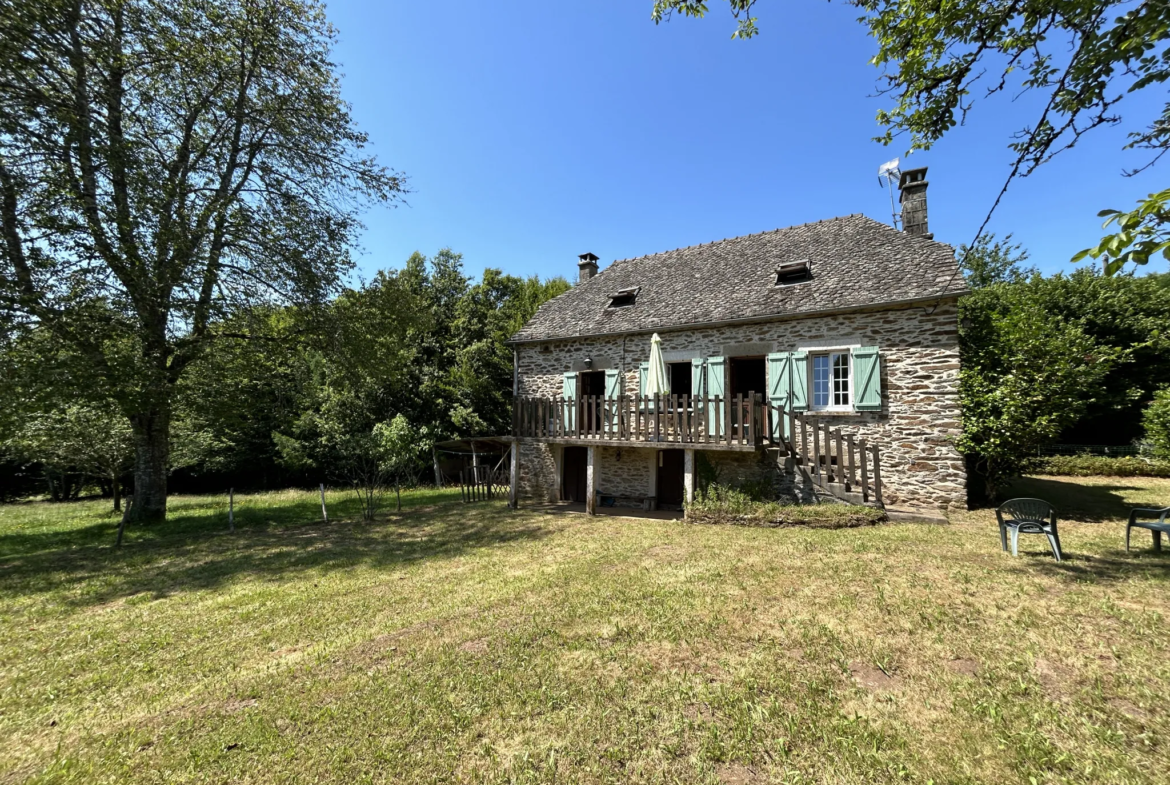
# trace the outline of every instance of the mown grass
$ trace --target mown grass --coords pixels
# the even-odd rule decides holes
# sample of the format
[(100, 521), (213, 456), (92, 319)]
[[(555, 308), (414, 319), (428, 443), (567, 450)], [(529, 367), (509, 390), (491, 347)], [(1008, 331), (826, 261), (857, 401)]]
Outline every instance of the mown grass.
[(937, 782), (1163, 782), (1170, 765), (1170, 637), (1165, 618), (1170, 559), (1142, 548), (1126, 556), (1120, 519), (1131, 504), (1170, 504), (1170, 480), (1037, 478), (1022, 482), (1018, 494), (1048, 497), (1060, 508), (1067, 561), (1057, 566), (1039, 538), (1025, 538), (1018, 560), (1002, 554), (990, 511), (959, 514), (951, 526), (895, 524), (849, 529), (766, 529), (509, 511), (500, 504), (463, 505), (432, 493), (407, 496), (409, 510), (369, 525), (348, 519), (321, 524), (314, 495), (293, 492), (243, 498), (237, 533), (229, 536), (220, 499), (177, 498), (167, 527), (131, 533), (121, 552), (110, 547), (115, 520), (96, 503), (0, 507), (0, 779), (6, 782)]

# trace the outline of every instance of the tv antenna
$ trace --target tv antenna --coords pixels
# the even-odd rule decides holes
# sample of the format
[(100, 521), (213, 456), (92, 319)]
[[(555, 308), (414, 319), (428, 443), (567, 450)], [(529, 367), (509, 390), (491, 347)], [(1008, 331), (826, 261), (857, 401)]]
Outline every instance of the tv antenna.
[(895, 158), (879, 167), (878, 176), (880, 186), (884, 181), (889, 191), (892, 215), (892, 223), (895, 229), (901, 229), (901, 221), (900, 210), (896, 207), (893, 194), (894, 190), (894, 182), (900, 179), (899, 159)]

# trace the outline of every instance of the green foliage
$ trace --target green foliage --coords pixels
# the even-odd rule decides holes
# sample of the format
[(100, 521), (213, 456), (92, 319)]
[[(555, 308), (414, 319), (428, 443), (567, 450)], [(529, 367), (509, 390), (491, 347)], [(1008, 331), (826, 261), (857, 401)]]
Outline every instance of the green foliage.
[(1029, 257), (1029, 253), (1018, 244), (1013, 244), (1011, 234), (998, 241), (993, 233), (987, 233), (980, 236), (973, 245), (963, 245), (957, 250), (956, 256), (967, 283), (971, 289), (980, 289), (997, 283), (1020, 282), (1038, 273), (1035, 268), (1021, 266)]
[(1011, 258), (999, 253), (996, 265), (979, 268), (986, 274), (973, 295), (961, 301), (963, 368), (961, 379), (964, 433), (958, 447), (975, 457), (975, 476), (984, 478), (984, 487), (975, 492), (993, 494), (1012, 475), (1024, 470), (1024, 460), (1043, 444), (1061, 440), (1082, 443), (1126, 443), (1140, 436), (1142, 409), (1157, 388), (1170, 384), (1170, 342), (1165, 330), (1165, 313), (1170, 312), (1170, 292), (1165, 275), (1108, 277), (1090, 268), (1042, 279), (1035, 271), (1025, 276), (1017, 265), (1001, 263)]
[(788, 505), (760, 500), (749, 490), (713, 483), (704, 492), (696, 494), (695, 501), (687, 507), (687, 520), (694, 523), (774, 527), (799, 525), (817, 528), (840, 528), (875, 524), (887, 519), (883, 510), (867, 507), (830, 503), (807, 505)]
[(0, 457), (43, 475), (50, 498), (58, 500), (75, 498), (85, 484), (96, 482), (114, 498), (114, 509), (120, 509), (120, 488), (123, 477), (132, 465), (133, 442), (129, 423), (100, 379), (92, 374), (88, 365), (69, 344), (43, 328), (29, 326), (8, 335), (8, 340), (0, 344), (0, 399), (6, 402), (0, 409)]
[(1124, 351), (1099, 344), (1078, 325), (1051, 312), (1036, 286), (996, 284), (977, 291), (961, 302), (963, 366), (960, 377), (964, 429), (957, 442), (959, 450), (974, 457), (976, 473), (984, 480), (984, 492), (992, 499), (1007, 479), (1019, 474), (1028, 455), (1040, 445), (1054, 441), (1062, 431), (1071, 426), (1100, 395), (1102, 382), (1125, 356)]
[(1119, 229), (1116, 233), (1106, 236), (1095, 246), (1081, 251), (1072, 258), (1074, 262), (1087, 258), (1102, 259), (1104, 272), (1112, 276), (1130, 262), (1140, 265), (1147, 264), (1150, 258), (1160, 253), (1165, 260), (1170, 260), (1170, 188), (1157, 193), (1151, 194), (1144, 200), (1139, 200), (1139, 206), (1130, 212), (1123, 212), (1112, 209), (1102, 211), (1098, 216), (1107, 217), (1103, 229), (1115, 223)]
[[(888, 144), (901, 134), (910, 135), (910, 150), (927, 149), (968, 116), (976, 91), (986, 97), (1038, 92), (1043, 100), (1043, 110), (1014, 134), (1009, 146), (1016, 156), (1003, 189), (1017, 176), (1027, 176), (1094, 128), (1122, 123), (1121, 95), (1160, 85), (1170, 78), (1170, 6), (1164, 3), (1129, 3), (1122, 0), (1049, 0), (1023, 4), (1002, 0), (951, 0), (943, 5), (919, 0), (856, 0), (880, 49), (872, 62), (885, 69), (883, 93), (893, 96), (894, 106), (877, 114), (886, 131), (879, 139)], [(1150, 237), (1165, 221), (1164, 199), (1150, 198), (1135, 212), (1121, 218), (1122, 232), (1104, 239), (1098, 248), (1077, 256), (1107, 254), (1106, 274), (1116, 273), (1125, 263), (1146, 264), (1151, 254), (1164, 247)], [(1131, 132), (1129, 146), (1153, 149), (1152, 164), (1170, 144), (1170, 104), (1164, 104), (1158, 116), (1147, 118), (1148, 128)]]
[[(701, 0), (655, 0), (652, 13), (652, 18), (656, 25), (670, 19), (675, 12), (687, 17), (702, 18), (708, 13), (707, 4)], [(728, 0), (731, 11), (738, 23), (731, 38), (748, 39), (757, 35), (756, 18), (749, 15), (756, 0)]]
[(1153, 399), (1147, 407), (1143, 415), (1143, 424), (1146, 438), (1153, 448), (1155, 455), (1162, 459), (1170, 461), (1170, 387), (1164, 387), (1156, 392)]
[(1134, 477), (1170, 477), (1170, 461), (1149, 459), (1136, 456), (1106, 456), (1082, 454), (1083, 455), (1035, 457), (1027, 459), (1022, 472), (1031, 475), (1066, 476), (1086, 477), (1095, 476)]
[(345, 291), (322, 318), (326, 333), (307, 342), (299, 351), (286, 418), (270, 430), (276, 461), (288, 470), (322, 474), (357, 489), (371, 517), (386, 486), (413, 485), (429, 466), (431, 445), (445, 438), (505, 432), (510, 423), (512, 353), (504, 343), (546, 299), (568, 288), (563, 280), (518, 279), (488, 268), (478, 283), (464, 274), (461, 256), (445, 248), (432, 259), (414, 253), (401, 271), (381, 273), (360, 289)]
[[(871, 62), (883, 70), (880, 93), (892, 97), (893, 107), (878, 111), (877, 120), (886, 130), (877, 139), (887, 145), (908, 134), (910, 151), (928, 149), (955, 127), (964, 123), (977, 95), (987, 98), (1037, 92), (1043, 107), (1038, 116), (1026, 118), (1008, 146), (1016, 156), (1000, 196), (1016, 177), (1029, 175), (1060, 152), (1073, 148), (1083, 135), (1099, 127), (1126, 123), (1130, 128), (1128, 147), (1152, 150), (1149, 167), (1170, 147), (1170, 102), (1154, 116), (1131, 121), (1121, 113), (1123, 96), (1164, 85), (1170, 78), (1170, 3), (1120, 0), (1042, 0), (1026, 3), (1001, 0), (851, 0), (879, 47)], [(1111, 276), (1128, 263), (1142, 265), (1159, 252), (1170, 260), (1169, 190), (1148, 196), (1133, 212), (1104, 211), (1121, 229), (1073, 258), (1105, 258), (1104, 272)], [(655, 0), (653, 18), (657, 22), (675, 12), (702, 18), (708, 10), (706, 3), (689, 0)], [(758, 32), (750, 12), (756, 0), (727, 0), (740, 25), (734, 37), (750, 38)]]
[(695, 451), (695, 458), (696, 497), (704, 497), (708, 494), (711, 487), (719, 483), (720, 477), (719, 469), (712, 463), (703, 451)]
[(394, 201), (405, 187), (401, 178), (362, 154), (367, 138), (357, 129), (341, 93), (330, 52), (337, 35), (314, 0), (260, 0), (244, 3), (208, 3), (197, 0), (97, 2), (45, 1), (0, 3), (0, 234), (0, 305), (14, 322), (39, 325), (74, 350), (108, 389), (136, 431), (135, 517), (144, 521), (164, 517), (172, 414), (176, 387), (191, 366), (222, 336), (215, 325), (240, 310), (267, 302), (318, 307), (337, 291), (351, 267), (350, 250), (360, 228), (359, 215), (367, 204)]
[(417, 484), (420, 465), (434, 444), (426, 427), (416, 428), (400, 413), (390, 421), (377, 424), (374, 428), (373, 435), (377, 442), (377, 455), (380, 462), (380, 468), (394, 481), (397, 498), (396, 509), (401, 512), (401, 498), (400, 489), (402, 484), (413, 486)]
[(1088, 403), (1080, 420), (1060, 437), (1074, 443), (1126, 444), (1140, 437), (1142, 409), (1160, 387), (1170, 385), (1170, 333), (1166, 328), (1166, 315), (1170, 309), (1170, 275), (1162, 274), (1142, 276), (1122, 275), (1108, 277), (1093, 269), (1082, 268), (1069, 275), (1059, 275), (1042, 279), (1034, 276), (1025, 285), (1043, 308), (1064, 321), (1076, 324), (1097, 343), (1117, 350), (1120, 354), (1113, 371), (1101, 381), (1101, 389)]
[(117, 487), (122, 476), (131, 468), (133, 455), (133, 440), (128, 421), (112, 406), (101, 407), (83, 404), (67, 404), (54, 409), (27, 413), (20, 424), (6, 440), (0, 441), (0, 449), (21, 461), (39, 465), (46, 477), (50, 497), (56, 500), (75, 498), (85, 479), (110, 483), (115, 493), (115, 504), (118, 509)]
[[(510, 424), (512, 352), (505, 342), (546, 300), (570, 288), (563, 279), (518, 278), (488, 268), (477, 282), (464, 274), (460, 255), (444, 249), (433, 260), (416, 253), (402, 270), (383, 272), (318, 307), (266, 305), (241, 309), (211, 323), (216, 340), (195, 358), (175, 385), (169, 455), (170, 483), (181, 490), (221, 490), (335, 482), (352, 486), (355, 466), (379, 485), (415, 483), (430, 467), (429, 444), (447, 438), (505, 432)], [(13, 438), (23, 423), (71, 403), (121, 412), (109, 387), (70, 343), (41, 328), (9, 332), (0, 343), (0, 399), (0, 442)], [(420, 442), (406, 452), (411, 458), (380, 467), (355, 461), (358, 456), (377, 453), (375, 431), (397, 421), (408, 423)], [(62, 488), (60, 477), (69, 477), (71, 488), (83, 479), (84, 470), (76, 462), (58, 472), (53, 488)], [(25, 464), (43, 474), (48, 467), (22, 460), (5, 464), (16, 477)], [(383, 431), (396, 439), (401, 431)]]

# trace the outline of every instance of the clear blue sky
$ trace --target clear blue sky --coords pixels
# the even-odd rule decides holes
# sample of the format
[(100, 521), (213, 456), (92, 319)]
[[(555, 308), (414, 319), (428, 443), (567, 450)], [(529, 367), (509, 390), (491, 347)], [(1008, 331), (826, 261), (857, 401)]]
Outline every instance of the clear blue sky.
[[(876, 179), (877, 166), (905, 151), (875, 143), (878, 71), (867, 62), (876, 49), (851, 6), (812, 0), (762, 2), (757, 13), (762, 34), (748, 42), (729, 40), (735, 25), (721, 0), (713, 0), (709, 18), (653, 25), (650, 0), (449, 0), (443, 4), (364, 0), (331, 0), (326, 11), (341, 33), (336, 56), (343, 73), (343, 93), (381, 162), (410, 176), (409, 206), (369, 212), (359, 273), (399, 266), (415, 249), (429, 255), (446, 246), (462, 253), (470, 273), (492, 265), (512, 274), (575, 277), (577, 254), (590, 251), (609, 261), (856, 212), (889, 222), (889, 198)], [(1105, 207), (1129, 208), (1138, 197), (1158, 188), (1162, 170), (1126, 180), (1119, 173), (1146, 160), (1138, 153), (1122, 151), (1124, 129), (1101, 129), (1031, 177), (1015, 183), (989, 227), (1000, 235), (1011, 231), (1045, 272), (1071, 268), (1066, 259), (1101, 236), (1097, 211)], [(929, 219), (937, 240), (956, 245), (970, 241), (1002, 184), (1010, 163), (1009, 133), (1037, 114), (1035, 100), (1002, 98), (979, 102), (970, 121), (929, 152), (914, 154), (906, 164), (930, 166)], [(1125, 102), (1143, 121), (1154, 114), (1156, 95)]]

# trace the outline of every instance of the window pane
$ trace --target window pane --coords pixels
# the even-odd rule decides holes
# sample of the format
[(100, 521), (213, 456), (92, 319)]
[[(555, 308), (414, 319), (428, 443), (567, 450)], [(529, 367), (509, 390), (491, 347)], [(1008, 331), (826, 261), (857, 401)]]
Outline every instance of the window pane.
[(824, 407), (829, 405), (830, 391), (830, 358), (826, 355), (813, 356), (813, 407)]
[(835, 354), (832, 356), (833, 362), (833, 406), (849, 406), (849, 356), (845, 354)]

